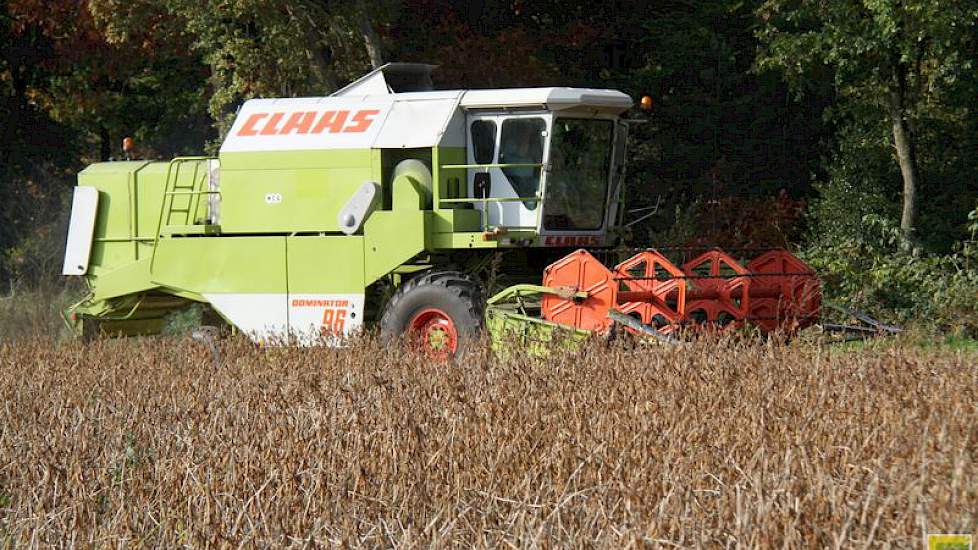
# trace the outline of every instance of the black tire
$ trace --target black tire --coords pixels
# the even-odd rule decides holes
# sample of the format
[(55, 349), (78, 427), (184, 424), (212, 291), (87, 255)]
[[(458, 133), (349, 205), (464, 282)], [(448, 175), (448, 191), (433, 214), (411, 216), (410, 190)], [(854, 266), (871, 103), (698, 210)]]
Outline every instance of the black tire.
[(481, 285), (471, 278), (461, 273), (452, 271), (440, 271), (419, 275), (399, 287), (386, 306), (380, 323), (381, 335), (386, 339), (402, 338), (412, 327), (412, 323), (419, 315), (429, 310), (437, 310), (449, 318), (457, 334), (454, 356), (458, 357), (476, 339), (483, 325), (484, 298)]
[(80, 321), (82, 329), (81, 332), (81, 341), (87, 344), (95, 341), (101, 338), (103, 335), (101, 328), (101, 321), (97, 319), (86, 317), (82, 317)]

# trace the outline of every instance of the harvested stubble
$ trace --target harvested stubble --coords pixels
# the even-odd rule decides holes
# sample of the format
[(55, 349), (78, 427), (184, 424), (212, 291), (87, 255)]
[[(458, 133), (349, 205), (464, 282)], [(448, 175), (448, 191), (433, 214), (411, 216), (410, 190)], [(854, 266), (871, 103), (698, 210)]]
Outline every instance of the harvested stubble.
[(454, 365), (432, 365), (370, 340), (346, 349), (254, 349), (240, 342), (223, 342), (225, 365), (216, 371), (205, 349), (190, 340), (107, 341), (84, 346), (36, 339), (0, 347), (0, 542), (27, 544), (193, 546), (347, 544), (355, 546), (504, 545), (849, 547), (886, 543), (919, 548), (926, 532), (975, 532), (978, 515), (978, 369), (975, 355), (905, 349), (847, 354), (812, 347), (718, 342), (682, 350), (593, 349), (584, 354), (558, 353), (546, 360), (479, 354)]

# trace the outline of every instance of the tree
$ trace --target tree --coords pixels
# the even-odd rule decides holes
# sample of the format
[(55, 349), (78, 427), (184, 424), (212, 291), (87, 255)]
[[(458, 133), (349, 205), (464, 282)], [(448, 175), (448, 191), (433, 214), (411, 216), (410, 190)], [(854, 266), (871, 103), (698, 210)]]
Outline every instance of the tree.
[(53, 119), (79, 131), (98, 151), (89, 157), (104, 161), (118, 153), (122, 138), (129, 135), (136, 137), (145, 156), (169, 156), (187, 151), (203, 140), (209, 126), (200, 96), (200, 86), (187, 86), (206, 77), (205, 67), (188, 51), (188, 42), (175, 21), (168, 19), (160, 9), (149, 6), (142, 13), (140, 20), (122, 33), (108, 25), (102, 12), (104, 4), (61, 0), (11, 0), (9, 4), (15, 31), (44, 37), (47, 53), (38, 63), (44, 72), (44, 79), (34, 82), (30, 93), (35, 102)]
[(956, 82), (973, 70), (974, 64), (966, 46), (974, 39), (978, 17), (978, 0), (951, 0), (944, 2), (929, 0), (867, 0), (830, 2), (819, 0), (766, 0), (757, 11), (761, 23), (757, 35), (763, 47), (757, 58), (759, 68), (779, 71), (800, 95), (818, 82), (828, 78), (833, 82), (842, 100), (871, 106), (889, 124), (891, 141), (902, 178), (902, 209), (900, 226), (904, 236), (913, 237), (918, 227), (920, 172), (917, 124), (926, 108), (943, 103)]
[[(38, 263), (39, 258), (29, 258), (16, 247), (43, 225), (50, 224), (57, 219), (63, 193), (69, 188), (79, 150), (76, 132), (53, 120), (36, 101), (35, 90), (46, 81), (48, 74), (45, 66), (53, 52), (49, 39), (35, 27), (22, 25), (12, 17), (7, 4), (0, 4), (0, 120), (4, 121), (0, 131), (0, 243), (0, 283), (29, 271), (27, 264)], [(36, 283), (47, 282), (52, 273), (29, 272)], [(56, 243), (53, 250), (45, 251), (47, 257), (59, 255)], [(46, 242), (60, 241), (61, 234)]]
[(307, 95), (327, 95), (344, 83), (361, 76), (366, 69), (382, 63), (381, 45), (372, 21), (377, 11), (370, 11), (361, 0), (330, 2), (323, 0), (243, 0), (232, 2), (221, 0), (169, 0), (171, 12), (187, 21), (187, 29), (194, 37), (194, 50), (202, 54), (211, 71), (209, 111), (222, 134), (228, 129), (235, 109), (243, 100), (255, 97), (285, 97)]

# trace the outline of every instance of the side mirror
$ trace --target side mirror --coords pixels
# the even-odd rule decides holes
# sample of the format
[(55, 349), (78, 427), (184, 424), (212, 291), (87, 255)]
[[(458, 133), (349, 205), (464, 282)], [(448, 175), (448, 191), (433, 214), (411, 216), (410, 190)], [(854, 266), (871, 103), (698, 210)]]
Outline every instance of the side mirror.
[(489, 172), (478, 172), (474, 174), (473, 186), (474, 190), (475, 198), (480, 198), (484, 199), (489, 197), (491, 192), (491, 178)]

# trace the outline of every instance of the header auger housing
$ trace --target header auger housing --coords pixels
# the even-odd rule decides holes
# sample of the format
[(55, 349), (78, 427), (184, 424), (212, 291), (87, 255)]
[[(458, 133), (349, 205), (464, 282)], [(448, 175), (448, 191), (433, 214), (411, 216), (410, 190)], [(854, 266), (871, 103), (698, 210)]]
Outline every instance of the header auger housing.
[[(678, 266), (653, 250), (640, 251), (607, 267), (579, 247), (608, 251), (619, 244), (625, 202), (623, 184), (627, 124), (621, 116), (633, 106), (629, 96), (614, 90), (551, 88), (432, 91), (429, 65), (387, 64), (329, 97), (250, 100), (243, 105), (216, 158), (180, 158), (167, 162), (132, 161), (94, 164), (78, 175), (63, 273), (85, 278), (92, 292), (65, 315), (78, 334), (151, 334), (162, 330), (170, 314), (198, 304), (208, 323), (222, 323), (260, 342), (329, 343), (373, 324), (389, 337), (411, 332), (413, 341), (439, 356), (458, 353), (485, 322), (497, 339), (514, 330), (533, 339), (563, 329), (575, 334), (606, 331), (618, 321), (639, 332), (670, 336), (688, 327), (756, 325), (765, 331), (797, 330), (818, 321), (818, 280), (807, 266), (786, 252), (773, 250), (744, 265), (716, 250)], [(488, 286), (508, 288), (487, 301)]]

